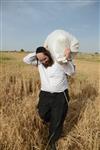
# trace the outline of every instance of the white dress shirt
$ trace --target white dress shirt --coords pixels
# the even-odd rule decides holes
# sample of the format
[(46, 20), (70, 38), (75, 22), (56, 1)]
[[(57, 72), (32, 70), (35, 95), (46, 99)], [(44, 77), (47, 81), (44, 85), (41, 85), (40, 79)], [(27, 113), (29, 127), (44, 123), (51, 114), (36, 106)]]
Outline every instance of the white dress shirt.
[[(42, 63), (39, 62), (38, 64), (39, 74), (40, 72), (41, 86), (41, 90), (51, 92), (51, 93), (58, 92), (62, 92), (66, 89), (68, 88), (68, 84), (66, 74), (69, 75), (73, 75), (71, 74), (75, 73), (75, 69), (73, 63), (71, 62), (70, 61), (65, 64), (62, 64), (62, 65), (58, 63), (55, 61), (53, 65), (46, 68), (44, 67)], [(31, 53), (29, 54), (25, 57), (24, 57), (23, 61), (28, 64), (32, 64), (35, 65), (37, 64), (36, 57), (36, 53)]]

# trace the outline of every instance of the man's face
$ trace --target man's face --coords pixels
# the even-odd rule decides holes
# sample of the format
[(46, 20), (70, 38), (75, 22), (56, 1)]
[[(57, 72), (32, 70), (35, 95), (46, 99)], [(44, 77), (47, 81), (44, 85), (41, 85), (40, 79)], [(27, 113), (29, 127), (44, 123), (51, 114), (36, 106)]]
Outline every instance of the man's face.
[(48, 67), (50, 62), (49, 57), (45, 55), (45, 54), (41, 52), (42, 53), (37, 53), (36, 55), (39, 61), (46, 67)]

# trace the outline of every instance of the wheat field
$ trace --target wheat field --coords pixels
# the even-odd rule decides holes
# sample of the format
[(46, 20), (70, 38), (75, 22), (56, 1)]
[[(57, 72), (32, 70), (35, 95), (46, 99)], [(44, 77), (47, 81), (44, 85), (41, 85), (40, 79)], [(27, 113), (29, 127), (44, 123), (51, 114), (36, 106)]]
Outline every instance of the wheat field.
[[(37, 68), (30, 65), (25, 64), (22, 60), (27, 53), (22, 52), (0, 52), (0, 86), (1, 84), (0, 93), (0, 150), (46, 150), (48, 131), (48, 125), (45, 125), (39, 117), (36, 106), (38, 102), (38, 96), (40, 89), (40, 85), (39, 74)], [(72, 77), (68, 77), (69, 83), (69, 91), (70, 95), (69, 110), (64, 123), (63, 132), (61, 137), (56, 144), (58, 150), (99, 150), (100, 148), (100, 99), (100, 85), (99, 80), (100, 74), (99, 69), (100, 61), (99, 54), (83, 54), (85, 55), (80, 55), (75, 59), (75, 63), (77, 68), (76, 74)]]

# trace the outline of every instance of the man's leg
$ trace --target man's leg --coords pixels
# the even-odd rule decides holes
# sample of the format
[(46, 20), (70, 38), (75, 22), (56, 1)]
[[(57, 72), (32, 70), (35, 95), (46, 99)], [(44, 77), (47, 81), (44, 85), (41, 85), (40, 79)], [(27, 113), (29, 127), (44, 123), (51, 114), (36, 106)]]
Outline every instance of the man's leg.
[(55, 143), (55, 141), (57, 141), (61, 135), (63, 127), (63, 123), (65, 119), (68, 108), (68, 103), (67, 103), (65, 98), (64, 93), (61, 93), (57, 94), (54, 100), (53, 100), (51, 112), (50, 128), (49, 129), (49, 138), (51, 138), (51, 143)]
[(39, 95), (39, 97), (38, 110), (39, 114), (42, 120), (46, 121), (44, 122), (49, 122), (50, 120), (50, 115), (51, 117), (50, 112), (50, 107), (49, 102), (50, 98), (49, 97), (46, 93), (47, 92), (41, 91)]

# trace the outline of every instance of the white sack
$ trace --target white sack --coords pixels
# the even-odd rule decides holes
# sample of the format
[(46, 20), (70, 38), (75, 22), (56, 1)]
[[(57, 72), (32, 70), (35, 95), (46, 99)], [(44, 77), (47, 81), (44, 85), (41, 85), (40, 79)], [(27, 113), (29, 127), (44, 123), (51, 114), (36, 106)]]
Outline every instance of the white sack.
[(66, 59), (64, 55), (64, 52), (66, 48), (69, 48), (71, 51), (71, 53), (75, 53), (74, 54), (78, 52), (79, 50), (79, 43), (78, 41), (74, 36), (63, 30), (56, 30), (54, 31), (48, 35), (44, 43), (44, 47), (46, 47), (51, 53), (55, 60), (56, 59), (58, 61), (62, 61), (62, 62), (66, 61)]

